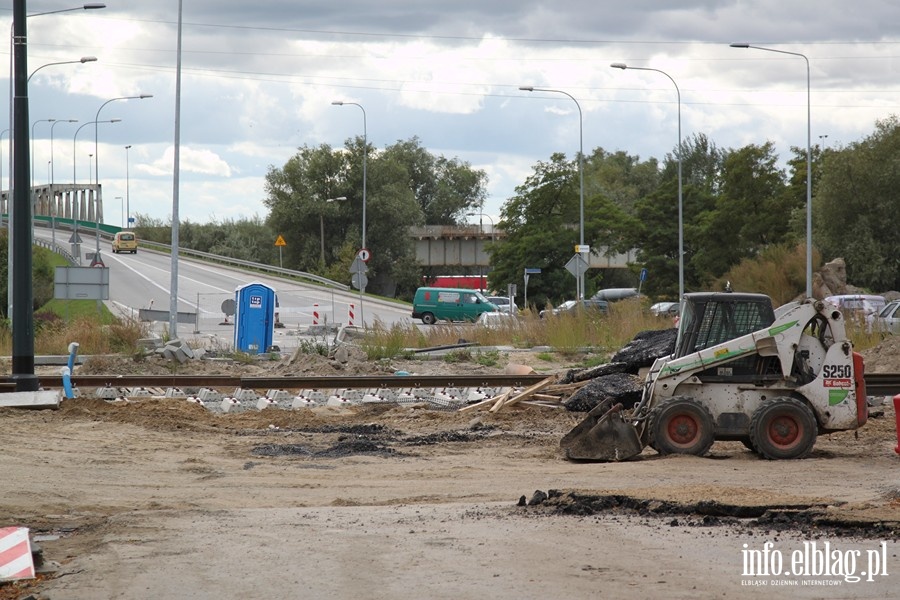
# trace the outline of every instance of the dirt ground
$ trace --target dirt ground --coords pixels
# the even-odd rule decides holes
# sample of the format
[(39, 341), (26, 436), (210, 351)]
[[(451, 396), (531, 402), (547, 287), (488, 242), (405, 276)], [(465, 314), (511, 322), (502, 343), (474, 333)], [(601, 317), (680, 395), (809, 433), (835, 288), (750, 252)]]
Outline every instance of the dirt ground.
[[(0, 599), (293, 598), (363, 598), (408, 600), (426, 598), (769, 598), (895, 598), (900, 574), (900, 460), (893, 408), (885, 403), (861, 430), (820, 437), (811, 457), (798, 461), (765, 462), (738, 443), (717, 442), (708, 457), (661, 457), (648, 449), (634, 461), (611, 464), (572, 463), (563, 458), (557, 443), (583, 416), (554, 408), (512, 407), (496, 413), (439, 411), (416, 405), (250, 411), (223, 415), (179, 399), (147, 399), (113, 403), (86, 398), (64, 401), (59, 411), (0, 411), (0, 526), (29, 526), (54, 570), (38, 580), (0, 585)], [(377, 366), (352, 353), (346, 363), (308, 356), (256, 365), (237, 365), (208, 361), (182, 368), (216, 373), (356, 374), (402, 370), (417, 373), (501, 372), (508, 362), (529, 365), (539, 372), (565, 372), (572, 359), (543, 360), (535, 353), (509, 353), (495, 366), (437, 361), (400, 361)], [(171, 372), (167, 364), (100, 359), (78, 368), (84, 373)], [(869, 372), (900, 372), (900, 344), (893, 338), (865, 355)], [(780, 573), (798, 557), (808, 574)], [(827, 575), (814, 557), (828, 557)]]

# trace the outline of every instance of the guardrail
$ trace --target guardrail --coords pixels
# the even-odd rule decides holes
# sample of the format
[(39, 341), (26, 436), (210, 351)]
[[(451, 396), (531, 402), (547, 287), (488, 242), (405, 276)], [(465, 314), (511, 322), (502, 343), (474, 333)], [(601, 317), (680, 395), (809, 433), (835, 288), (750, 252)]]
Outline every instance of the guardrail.
[[(239, 266), (255, 270), (308, 280), (329, 287), (349, 292), (350, 286), (311, 273), (278, 267), (271, 265), (227, 257), (185, 248), (179, 248), (179, 255), (184, 255), (232, 266)], [(35, 243), (55, 251), (67, 258), (71, 264), (76, 265), (77, 263), (72, 255), (57, 244), (56, 248), (51, 248), (51, 243), (36, 239)], [(141, 239), (140, 245), (164, 252), (171, 253), (171, 245)], [(110, 238), (122, 228), (105, 225), (101, 225), (100, 234), (102, 238)], [(55, 224), (57, 228), (70, 229), (72, 220), (57, 219)], [(37, 218), (36, 225), (45, 226), (49, 224), (49, 218)], [(82, 228), (91, 225), (79, 220), (79, 227)], [(96, 228), (91, 228), (90, 231), (97, 232)]]
[[(179, 248), (179, 255), (185, 255), (234, 266), (240, 266), (256, 270), (305, 279), (344, 291), (348, 291), (350, 286), (314, 274), (275, 266), (271, 265), (227, 257), (190, 249)], [(171, 245), (144, 240), (140, 240), (140, 245), (171, 253)]]

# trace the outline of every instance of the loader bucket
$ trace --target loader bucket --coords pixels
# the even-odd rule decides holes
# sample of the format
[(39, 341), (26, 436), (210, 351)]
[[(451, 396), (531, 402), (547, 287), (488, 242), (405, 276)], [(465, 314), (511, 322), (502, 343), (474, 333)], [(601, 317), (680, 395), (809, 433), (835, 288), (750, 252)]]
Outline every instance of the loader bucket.
[(622, 417), (622, 403), (610, 407), (611, 401), (606, 401), (599, 404), (575, 427), (561, 439), (560, 445), (569, 460), (601, 461), (605, 462), (627, 460), (641, 453), (643, 449), (636, 428)]

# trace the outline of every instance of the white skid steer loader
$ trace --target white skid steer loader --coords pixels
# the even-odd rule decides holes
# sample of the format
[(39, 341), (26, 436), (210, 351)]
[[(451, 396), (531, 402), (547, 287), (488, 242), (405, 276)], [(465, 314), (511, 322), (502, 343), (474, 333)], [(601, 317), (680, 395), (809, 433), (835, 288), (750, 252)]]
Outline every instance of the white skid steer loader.
[(813, 448), (818, 434), (859, 428), (868, 417), (862, 356), (852, 350), (838, 306), (812, 298), (773, 309), (769, 296), (743, 293), (694, 293), (685, 295), (674, 354), (655, 360), (646, 378), (642, 398), (631, 412), (609, 401), (600, 404), (559, 442), (569, 460), (619, 461), (633, 458), (649, 445), (661, 454), (705, 455), (716, 440), (738, 440), (766, 459), (792, 459), (805, 457)]

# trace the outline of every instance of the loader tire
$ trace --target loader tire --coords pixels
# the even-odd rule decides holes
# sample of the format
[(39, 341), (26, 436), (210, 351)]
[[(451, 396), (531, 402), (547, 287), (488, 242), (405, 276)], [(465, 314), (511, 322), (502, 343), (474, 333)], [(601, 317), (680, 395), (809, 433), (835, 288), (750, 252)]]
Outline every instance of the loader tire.
[(751, 417), (750, 426), (750, 441), (760, 455), (764, 458), (772, 460), (783, 459), (799, 459), (805, 457), (812, 449), (817, 438), (818, 428), (815, 416), (808, 406), (796, 398), (781, 397), (764, 401)]
[(702, 404), (688, 397), (675, 397), (652, 410), (649, 419), (649, 435), (650, 445), (662, 455), (675, 454), (687, 454), (701, 456), (708, 452), (714, 441), (714, 422), (709, 410)]

